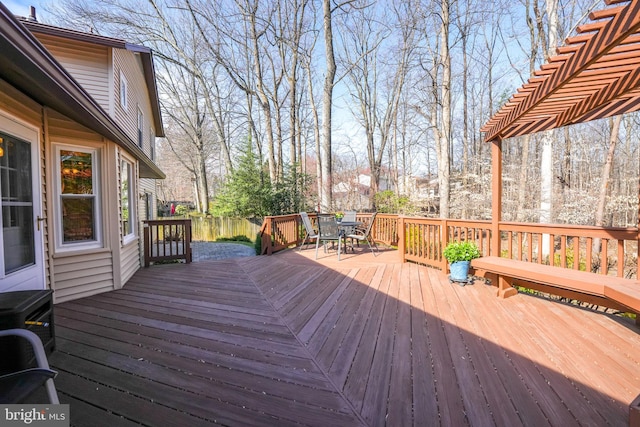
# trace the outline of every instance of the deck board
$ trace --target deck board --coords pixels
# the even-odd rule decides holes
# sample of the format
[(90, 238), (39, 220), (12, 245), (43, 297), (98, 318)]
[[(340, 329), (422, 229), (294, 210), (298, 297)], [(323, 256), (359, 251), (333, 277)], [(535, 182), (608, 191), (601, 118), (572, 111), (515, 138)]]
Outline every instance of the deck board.
[(630, 320), (521, 294), (505, 300), (494, 297), (496, 289), (481, 282), (462, 287), (451, 283), (442, 272), (417, 265), (399, 263), (393, 251), (384, 250), (377, 258), (366, 249), (342, 255), (340, 263), (332, 251), (315, 260), (315, 249), (251, 258), (156, 266), (138, 271), (122, 290), (55, 305), (57, 350), (50, 358), (51, 365), (61, 372), (56, 380), (62, 403), (71, 403), (72, 426), (188, 425), (283, 426), (293, 425), (380, 426), (466, 425), (515, 426), (628, 425), (628, 405), (640, 392), (640, 333)]

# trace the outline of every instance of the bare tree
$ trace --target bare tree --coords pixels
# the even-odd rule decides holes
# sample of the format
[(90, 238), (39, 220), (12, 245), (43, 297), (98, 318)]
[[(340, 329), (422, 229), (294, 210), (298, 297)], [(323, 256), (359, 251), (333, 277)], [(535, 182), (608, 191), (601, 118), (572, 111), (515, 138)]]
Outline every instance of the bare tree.
[(333, 93), (337, 68), (335, 58), (333, 40), (333, 17), (334, 9), (331, 4), (331, 0), (323, 0), (323, 27), (326, 67), (323, 91), (322, 114), (323, 119), (322, 124), (320, 151), (321, 182), (320, 199), (320, 205), (321, 211), (328, 212), (332, 209), (332, 167), (331, 163), (332, 149), (332, 117)]

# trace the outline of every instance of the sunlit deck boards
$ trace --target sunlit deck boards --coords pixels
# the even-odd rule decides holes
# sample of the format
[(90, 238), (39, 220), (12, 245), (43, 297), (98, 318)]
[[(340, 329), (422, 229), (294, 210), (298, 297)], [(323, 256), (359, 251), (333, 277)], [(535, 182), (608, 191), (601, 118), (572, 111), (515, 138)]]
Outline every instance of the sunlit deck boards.
[(154, 267), (138, 272), (123, 290), (55, 306), (58, 349), (50, 361), (61, 372), (56, 382), (63, 402), (72, 402), (72, 422), (77, 425), (210, 425), (216, 423), (235, 425), (471, 425), (628, 425), (628, 405), (640, 392), (640, 335), (634, 325), (602, 315), (523, 295), (504, 300), (494, 297), (495, 289), (479, 283), (465, 287), (450, 284), (442, 272), (396, 261), (392, 251), (375, 258), (368, 253), (344, 256), (340, 263), (329, 253), (316, 262), (313, 250), (291, 251), (266, 257)]

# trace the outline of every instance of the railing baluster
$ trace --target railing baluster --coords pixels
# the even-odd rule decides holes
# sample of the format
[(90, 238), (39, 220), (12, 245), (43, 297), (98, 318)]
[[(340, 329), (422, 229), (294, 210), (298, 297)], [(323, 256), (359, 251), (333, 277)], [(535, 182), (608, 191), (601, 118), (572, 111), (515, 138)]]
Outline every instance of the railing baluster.
[(624, 246), (624, 241), (620, 240), (617, 240), (618, 245), (617, 258), (617, 273), (618, 277), (624, 277), (624, 267), (625, 263)]
[(607, 275), (608, 273), (608, 239), (602, 239), (601, 242), (601, 268), (602, 274)]
[(183, 259), (188, 263), (192, 262), (191, 245), (191, 219), (169, 220), (145, 220), (144, 224), (145, 266), (149, 266), (151, 262), (169, 260)]

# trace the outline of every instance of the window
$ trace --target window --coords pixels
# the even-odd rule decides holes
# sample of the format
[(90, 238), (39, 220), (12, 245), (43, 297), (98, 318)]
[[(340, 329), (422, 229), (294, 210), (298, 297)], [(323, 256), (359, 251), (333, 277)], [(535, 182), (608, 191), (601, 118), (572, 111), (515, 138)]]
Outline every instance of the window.
[(121, 211), (122, 234), (124, 238), (124, 242), (128, 236), (133, 236), (135, 229), (135, 199), (133, 191), (133, 164), (126, 160), (121, 160), (120, 183)]
[(122, 72), (120, 72), (120, 88), (119, 86), (120, 92), (119, 90), (120, 96), (120, 103), (121, 107), (125, 110), (127, 110), (128, 106), (128, 83), (126, 78)]
[(0, 202), (2, 214), (1, 221), (2, 225), (4, 273), (8, 274), (35, 264), (36, 260), (34, 238), (33, 215), (34, 205), (33, 201), (32, 182), (31, 143), (0, 133)]
[(138, 134), (138, 144), (142, 149), (143, 145), (143, 137), (144, 121), (144, 117), (142, 112), (140, 108), (138, 108), (137, 122)]
[(76, 249), (91, 247), (101, 247), (101, 236), (99, 224), (100, 217), (99, 212), (99, 158), (97, 149), (93, 149), (74, 147), (56, 147), (58, 187), (57, 202), (60, 220), (56, 225), (57, 231), (57, 245), (59, 249), (71, 248)]

